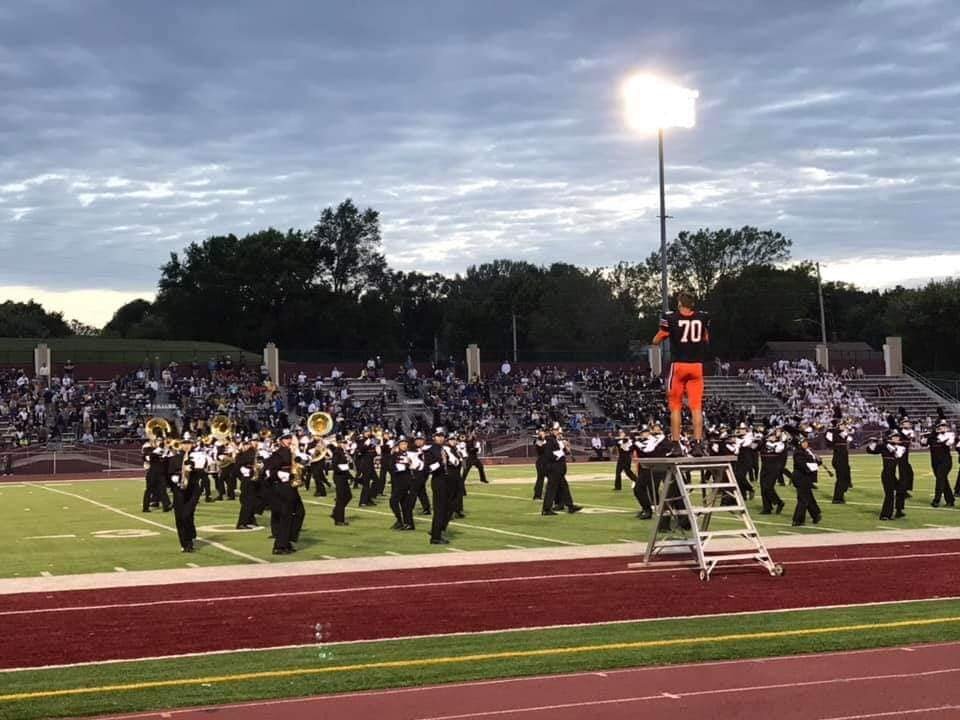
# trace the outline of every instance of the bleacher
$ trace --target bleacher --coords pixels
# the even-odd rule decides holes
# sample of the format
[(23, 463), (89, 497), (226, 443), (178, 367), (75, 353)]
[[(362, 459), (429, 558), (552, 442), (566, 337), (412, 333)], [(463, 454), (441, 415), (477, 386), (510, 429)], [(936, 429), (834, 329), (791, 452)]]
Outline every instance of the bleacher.
[(705, 393), (709, 396), (714, 396), (726, 401), (737, 408), (754, 414), (756, 419), (765, 419), (772, 415), (783, 415), (788, 412), (786, 406), (782, 402), (755, 383), (747, 378), (735, 376), (707, 376), (705, 380)]
[[(909, 417), (915, 421), (937, 417), (937, 408), (942, 408), (947, 418), (954, 422), (960, 422), (960, 406), (957, 402), (938, 394), (915, 379), (907, 375), (891, 377), (882, 375), (868, 375), (861, 379), (847, 379), (843, 382), (849, 387), (858, 391), (866, 398), (886, 412), (897, 416), (899, 408), (903, 408)], [(879, 392), (880, 388), (886, 391), (882, 396)]]

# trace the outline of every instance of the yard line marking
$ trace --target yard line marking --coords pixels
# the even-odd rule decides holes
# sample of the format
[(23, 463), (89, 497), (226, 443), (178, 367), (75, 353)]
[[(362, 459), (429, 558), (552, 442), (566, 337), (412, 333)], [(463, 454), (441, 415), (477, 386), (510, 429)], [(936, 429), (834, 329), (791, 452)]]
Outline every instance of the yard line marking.
[(450, 547), (446, 547), (445, 550), (449, 552), (466, 552), (463, 550), (458, 548)]
[(322, 555), (320, 556), (324, 559), (330, 560), (334, 560), (338, 559), (334, 556), (328, 555)]
[(186, 563), (187, 566), (193, 568), (197, 568), (200, 566), (195, 563)]
[(126, 569), (122, 567), (117, 566), (113, 569), (117, 572), (127, 572), (127, 570)]
[(777, 532), (779, 533), (777, 534), (784, 535), (802, 535), (802, 533), (795, 532), (793, 531), (782, 530)]
[(617, 540), (619, 542), (632, 544), (635, 543), (642, 542), (642, 540), (633, 540), (621, 538)]
[[(715, 643), (733, 643), (758, 640), (811, 637), (870, 630), (933, 626), (960, 622), (960, 616), (837, 626), (825, 626), (799, 629), (663, 639), (484, 653), (350, 664), (337, 666), (298, 668), (131, 683), (15, 693), (0, 695), (0, 702), (107, 693), (169, 687), (209, 685), (258, 679), (304, 677), (363, 671), (465, 665), (472, 663), (544, 657), (583, 655), (621, 650), (640, 650), (656, 648), (689, 647)], [(763, 686), (697, 691), (682, 694), (688, 696), (705, 694), (741, 692), (751, 690), (830, 685), (860, 681), (882, 681), (960, 673), (960, 668), (948, 668), (924, 672), (838, 678)], [(448, 716), (442, 720), (473, 717), (479, 713), (460, 716)], [(501, 714), (515, 711), (497, 711)]]
[[(518, 496), (494, 493), (490, 492), (473, 490), (469, 496), (484, 496), (518, 500), (528, 503), (532, 502), (528, 496)], [(625, 512), (631, 512), (631, 507), (615, 506), (599, 505), (591, 503), (587, 507)]]
[(529, 549), (528, 547), (524, 546), (514, 545), (510, 544), (506, 544), (505, 547), (512, 549), (516, 549), (525, 550)]
[[(540, 541), (572, 546), (580, 546), (581, 543), (550, 538), (521, 533), (483, 526), (466, 523), (459, 521), (451, 521), (450, 524), (465, 528), (479, 530)], [(393, 514), (367, 508), (358, 507), (354, 509), (359, 512), (367, 512), (393, 518)], [(309, 500), (303, 502), (324, 507), (333, 508), (332, 504)]]
[(925, 527), (943, 529), (953, 529), (953, 526), (942, 525), (932, 524), (925, 523), (923, 526)]
[(401, 556), (402, 554), (397, 552), (391, 551), (387, 550), (389, 551), (385, 551), (386, 556), (387, 555), (396, 556)]
[[(692, 570), (696, 567), (691, 564), (669, 566), (579, 573), (567, 573), (506, 577), (493, 577), (458, 580), (404, 583), (268, 593), (258, 593), (239, 595), (208, 596), (122, 603), (110, 603), (95, 605), (61, 606), (42, 608), (0, 611), (0, 617), (23, 615), (141, 607), (150, 607), (196, 603), (212, 603), (301, 596), (334, 595), (357, 592), (377, 592), (407, 589), (438, 588), (480, 584), (521, 582), (628, 575), (632, 574), (639, 575), (666, 572), (680, 572)], [(913, 560), (923, 558), (960, 557), (960, 550), (949, 552), (921, 553), (881, 556), (865, 556), (787, 561), (787, 566), (838, 563)], [(755, 563), (742, 563), (725, 566), (730, 567), (755, 567)], [(703, 615), (694, 615), (688, 617), (706, 617)]]
[[(176, 529), (140, 516), (121, 510), (84, 496), (68, 492), (45, 485), (38, 485), (48, 491), (76, 498), (123, 516), (175, 533)], [(268, 564), (269, 561), (239, 551), (217, 542), (198, 537), (197, 542), (204, 543), (228, 553), (261, 564)]]
[(51, 577), (52, 575), (50, 572), (46, 571), (41, 571), (40, 574), (41, 576), (46, 577)]
[(78, 537), (74, 534), (62, 534), (60, 535), (49, 535), (33, 536), (29, 536), (23, 539), (29, 540), (38, 539), (63, 539), (74, 538)]

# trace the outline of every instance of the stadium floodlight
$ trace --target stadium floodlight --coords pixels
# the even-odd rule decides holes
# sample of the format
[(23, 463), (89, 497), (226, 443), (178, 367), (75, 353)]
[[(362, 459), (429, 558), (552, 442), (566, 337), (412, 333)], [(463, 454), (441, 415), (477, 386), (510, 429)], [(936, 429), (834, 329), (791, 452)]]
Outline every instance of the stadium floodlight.
[(669, 310), (668, 292), (665, 195), (663, 151), (663, 136), (665, 128), (692, 128), (695, 124), (695, 102), (699, 95), (698, 91), (681, 86), (651, 74), (636, 74), (624, 81), (623, 92), (627, 125), (633, 130), (643, 133), (656, 131), (658, 135), (660, 210), (661, 252), (661, 284), (663, 313)]

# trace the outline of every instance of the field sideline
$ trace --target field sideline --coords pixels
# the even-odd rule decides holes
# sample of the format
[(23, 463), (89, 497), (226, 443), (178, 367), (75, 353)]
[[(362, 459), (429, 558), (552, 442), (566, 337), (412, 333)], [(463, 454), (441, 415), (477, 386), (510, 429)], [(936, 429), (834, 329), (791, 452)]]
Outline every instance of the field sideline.
[[(516, 550), (647, 542), (652, 524), (635, 518), (638, 507), (628, 486), (621, 492), (612, 491), (612, 463), (579, 463), (570, 467), (575, 500), (586, 508), (583, 513), (545, 518), (539, 515), (539, 504), (532, 501), (532, 466), (502, 466), (489, 468), (490, 485), (480, 485), (473, 476), (465, 503), (467, 518), (451, 523), (451, 546), (430, 546), (425, 540), (430, 518), (416, 515), (419, 526), (416, 533), (397, 533), (388, 529), (394, 520), (384, 497), (375, 508), (348, 507), (349, 527), (335, 528), (328, 516), (333, 500), (303, 492), (308, 514), (296, 555), (273, 557), (267, 529), (235, 531), (238, 502), (199, 503), (196, 517), (201, 541), (195, 554), (180, 554), (171, 513), (140, 513), (141, 482), (126, 480), (14, 483), (0, 484), (0, 501), (7, 510), (7, 521), (0, 529), (0, 540), (8, 550), (0, 575), (9, 578), (248, 564), (490, 550)], [(929, 507), (933, 480), (924, 454), (916, 455), (916, 486), (904, 520), (883, 524), (876, 519), (881, 497), (878, 478), (879, 460), (868, 456), (852, 457), (854, 487), (845, 506), (830, 505), (831, 479), (822, 472), (818, 498), (825, 513), (821, 524), (795, 528), (789, 525), (795, 498), (791, 487), (778, 488), (787, 505), (782, 515), (760, 516), (759, 497), (749, 503), (760, 532), (768, 536), (817, 535), (851, 531), (888, 532), (895, 530), (960, 527), (960, 509)], [(264, 514), (261, 524), (268, 524), (269, 514)]]

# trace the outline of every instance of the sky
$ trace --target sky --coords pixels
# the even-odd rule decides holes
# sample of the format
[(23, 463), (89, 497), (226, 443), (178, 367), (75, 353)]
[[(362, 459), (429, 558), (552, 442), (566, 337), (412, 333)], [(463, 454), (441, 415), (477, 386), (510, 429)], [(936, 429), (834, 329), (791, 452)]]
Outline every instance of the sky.
[(656, 138), (627, 128), (621, 95), (622, 82), (635, 71), (655, 72), (699, 91), (695, 128), (667, 130), (665, 142), (668, 234), (705, 227), (755, 226), (778, 230), (792, 239), (795, 259), (822, 261), (825, 277), (875, 288), (960, 273), (960, 202), (960, 54), (960, 17), (952, 0), (700, 1), (657, 3), (560, 0), (311, 1), (183, 0), (36, 0), (0, 5), (0, 301), (34, 298), (69, 317), (102, 327), (119, 305), (136, 297), (153, 298), (161, 266), (172, 253), (211, 235), (313, 226), (322, 209), (348, 198), (380, 211), (384, 251), (393, 268), (452, 274), (474, 264), (505, 257), (539, 263), (564, 262), (593, 267), (643, 259), (659, 245)]

